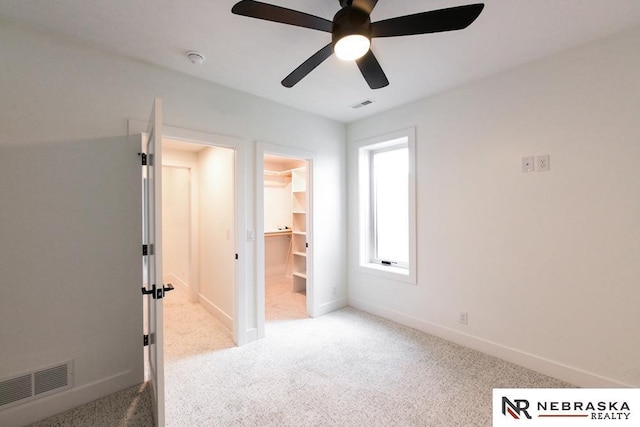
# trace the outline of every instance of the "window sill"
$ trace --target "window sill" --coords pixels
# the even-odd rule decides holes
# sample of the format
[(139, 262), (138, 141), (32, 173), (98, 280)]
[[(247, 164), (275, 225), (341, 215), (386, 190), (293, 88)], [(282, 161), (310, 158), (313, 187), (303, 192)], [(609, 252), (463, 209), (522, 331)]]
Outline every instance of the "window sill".
[(365, 264), (360, 264), (358, 270), (364, 273), (387, 279), (393, 280), (415, 285), (416, 284), (415, 273), (413, 276), (409, 269), (393, 266), (388, 266), (375, 263), (363, 263)]

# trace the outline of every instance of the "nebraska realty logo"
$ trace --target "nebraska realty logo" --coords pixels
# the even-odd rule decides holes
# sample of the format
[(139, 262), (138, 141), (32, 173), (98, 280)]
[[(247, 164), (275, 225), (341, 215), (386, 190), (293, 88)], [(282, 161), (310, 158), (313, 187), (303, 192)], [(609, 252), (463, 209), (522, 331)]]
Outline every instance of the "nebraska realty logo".
[(494, 427), (519, 425), (524, 427), (547, 426), (563, 426), (567, 427), (594, 426), (640, 426), (640, 389), (493, 389), (493, 423)]

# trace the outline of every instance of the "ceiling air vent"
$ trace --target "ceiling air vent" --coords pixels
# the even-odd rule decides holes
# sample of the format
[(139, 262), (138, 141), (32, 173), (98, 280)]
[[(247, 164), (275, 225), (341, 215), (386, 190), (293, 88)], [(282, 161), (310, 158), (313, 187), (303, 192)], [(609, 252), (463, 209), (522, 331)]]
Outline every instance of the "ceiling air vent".
[(366, 106), (373, 103), (373, 101), (369, 100), (365, 100), (363, 101), (358, 103), (351, 106), (351, 108), (356, 109)]
[(14, 376), (0, 380), (0, 410), (29, 401), (37, 397), (47, 396), (67, 389), (73, 387), (73, 362), (69, 361), (62, 364)]

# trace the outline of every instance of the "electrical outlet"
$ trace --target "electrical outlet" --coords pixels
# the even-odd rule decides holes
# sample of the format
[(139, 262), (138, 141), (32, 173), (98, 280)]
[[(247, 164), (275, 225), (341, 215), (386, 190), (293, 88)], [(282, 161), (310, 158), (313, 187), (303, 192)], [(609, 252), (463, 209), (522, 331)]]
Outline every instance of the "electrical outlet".
[(462, 310), (459, 314), (459, 323), (462, 324), (467, 325), (468, 323), (468, 313), (466, 312), (462, 312)]
[(522, 172), (533, 172), (534, 170), (534, 156), (527, 156), (522, 158)]
[(549, 171), (550, 169), (550, 156), (548, 155), (539, 155), (541, 156), (537, 156), (536, 162), (537, 170), (540, 171)]

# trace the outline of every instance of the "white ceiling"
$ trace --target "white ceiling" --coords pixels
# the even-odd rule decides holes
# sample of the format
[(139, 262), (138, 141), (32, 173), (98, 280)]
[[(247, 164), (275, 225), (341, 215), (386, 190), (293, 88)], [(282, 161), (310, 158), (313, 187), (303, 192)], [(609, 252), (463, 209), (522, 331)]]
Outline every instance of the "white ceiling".
[[(465, 30), (445, 33), (391, 38), (374, 39), (371, 45), (391, 84), (385, 89), (370, 90), (355, 64), (343, 62), (332, 56), (290, 90), (281, 86), (280, 81), (306, 59), (330, 41), (329, 33), (237, 16), (230, 13), (234, 0), (1, 0), (0, 15), (6, 19), (34, 26), (40, 30), (58, 34), (92, 46), (165, 67), (343, 122), (348, 122), (500, 72), (524, 63), (640, 25), (640, 0), (485, 0), (485, 9), (477, 20)], [(380, 0), (370, 18), (375, 21), (403, 15), (476, 2), (480, 0)], [(331, 20), (339, 8), (339, 0), (262, 0), (270, 3), (316, 15)], [(185, 57), (186, 50), (198, 50), (207, 57), (202, 66), (192, 65)], [(368, 99), (374, 103), (356, 110), (350, 106)]]

